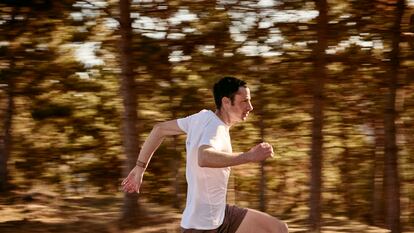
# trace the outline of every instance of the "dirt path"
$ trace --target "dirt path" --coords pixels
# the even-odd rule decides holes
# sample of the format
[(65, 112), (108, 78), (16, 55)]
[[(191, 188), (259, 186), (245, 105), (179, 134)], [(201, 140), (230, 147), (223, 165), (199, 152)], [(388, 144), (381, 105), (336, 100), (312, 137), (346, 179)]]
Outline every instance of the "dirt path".
[[(10, 195), (0, 198), (0, 232), (4, 233), (31, 232), (35, 233), (39, 232), (46, 233), (51, 232), (72, 233), (76, 232), (121, 233), (178, 233), (181, 214), (175, 209), (146, 202), (142, 204), (146, 214), (136, 228), (120, 230), (117, 223), (122, 202), (122, 197), (106, 196), (76, 197), (72, 197), (61, 199), (56, 194), (32, 193), (30, 194)], [(324, 216), (324, 222), (323, 233), (385, 233), (389, 231), (339, 217), (329, 216)], [(307, 232), (303, 219), (297, 218), (283, 219), (289, 224), (290, 232), (294, 233)]]

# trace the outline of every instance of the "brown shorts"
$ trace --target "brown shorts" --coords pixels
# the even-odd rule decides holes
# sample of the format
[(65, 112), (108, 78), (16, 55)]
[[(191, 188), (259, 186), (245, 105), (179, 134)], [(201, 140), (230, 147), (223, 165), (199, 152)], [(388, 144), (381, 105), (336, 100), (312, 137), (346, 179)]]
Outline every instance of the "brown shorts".
[(222, 224), (219, 228), (211, 230), (205, 230), (187, 229), (181, 228), (181, 233), (235, 233), (240, 225), (246, 214), (248, 210), (244, 208), (240, 208), (236, 206), (234, 206), (226, 205), (225, 214), (225, 216)]

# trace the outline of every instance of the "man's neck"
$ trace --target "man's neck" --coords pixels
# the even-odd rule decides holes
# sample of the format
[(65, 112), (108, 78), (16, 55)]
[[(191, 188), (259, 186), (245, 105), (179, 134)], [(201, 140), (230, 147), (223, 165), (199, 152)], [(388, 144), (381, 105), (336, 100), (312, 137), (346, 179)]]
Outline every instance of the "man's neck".
[(216, 110), (215, 113), (227, 126), (231, 127), (234, 123), (231, 122), (231, 120), (230, 116), (227, 112), (220, 110)]

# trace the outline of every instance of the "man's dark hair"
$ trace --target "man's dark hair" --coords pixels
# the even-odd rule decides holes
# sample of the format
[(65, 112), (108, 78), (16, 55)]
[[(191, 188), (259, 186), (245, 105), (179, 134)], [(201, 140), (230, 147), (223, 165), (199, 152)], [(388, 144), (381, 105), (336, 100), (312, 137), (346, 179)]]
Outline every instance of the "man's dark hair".
[(242, 80), (238, 79), (234, 77), (226, 76), (221, 79), (216, 83), (214, 84), (213, 91), (214, 98), (217, 110), (218, 109), (220, 109), (222, 105), (222, 98), (224, 97), (228, 97), (231, 101), (232, 105), (234, 102), (234, 97), (235, 95), (238, 91), (239, 87), (246, 87), (246, 82)]

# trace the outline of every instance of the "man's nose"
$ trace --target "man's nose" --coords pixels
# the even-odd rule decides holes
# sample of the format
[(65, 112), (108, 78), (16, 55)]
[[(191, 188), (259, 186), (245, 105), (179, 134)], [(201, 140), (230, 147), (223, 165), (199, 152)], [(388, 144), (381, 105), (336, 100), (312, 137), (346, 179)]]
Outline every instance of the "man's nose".
[(248, 111), (252, 111), (253, 109), (253, 107), (251, 103), (249, 103), (248, 106)]

